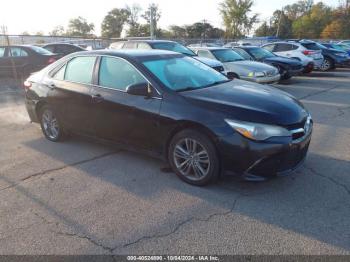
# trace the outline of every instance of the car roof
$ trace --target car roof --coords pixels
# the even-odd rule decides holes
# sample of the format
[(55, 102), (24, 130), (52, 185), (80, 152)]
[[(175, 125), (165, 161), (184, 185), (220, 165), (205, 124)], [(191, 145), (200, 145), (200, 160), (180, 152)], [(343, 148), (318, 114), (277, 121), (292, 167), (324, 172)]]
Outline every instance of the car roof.
[(117, 56), (124, 57), (133, 59), (138, 58), (156, 58), (160, 56), (173, 56), (175, 55), (180, 56), (178, 55), (183, 56), (182, 54), (175, 52), (163, 50), (158, 50), (154, 49), (150, 50), (132, 49), (123, 49), (113, 50), (106, 49), (102, 50), (86, 51), (74, 53), (75, 54), (83, 54), (88, 56), (89, 55), (97, 55), (114, 56), (119, 57)]
[(129, 40), (117, 42), (112, 43), (112, 44), (123, 43), (133, 42), (144, 43), (151, 43), (149, 44), (154, 43), (176, 43), (178, 42), (167, 40), (153, 40), (145, 39), (147, 40), (134, 39), (136, 40), (130, 39), (132, 40)]
[(211, 51), (218, 50), (232, 50), (232, 48), (220, 47), (207, 47), (203, 46), (201, 47), (193, 47), (193, 49), (198, 50), (207, 50)]
[(74, 44), (66, 43), (49, 43), (45, 45), (44, 46), (44, 47), (48, 46), (59, 45), (72, 46), (77, 47), (81, 47), (79, 46)]

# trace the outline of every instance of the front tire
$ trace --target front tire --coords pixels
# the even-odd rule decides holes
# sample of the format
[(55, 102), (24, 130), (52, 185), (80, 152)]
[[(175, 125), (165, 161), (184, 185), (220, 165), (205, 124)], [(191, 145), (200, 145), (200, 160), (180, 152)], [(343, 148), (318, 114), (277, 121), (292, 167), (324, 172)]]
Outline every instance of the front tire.
[(57, 115), (54, 111), (50, 106), (44, 105), (40, 110), (40, 122), (42, 131), (45, 137), (49, 140), (53, 142), (58, 142), (63, 140), (66, 136), (61, 122)]
[(208, 136), (204, 135), (196, 130), (188, 129), (180, 132), (173, 137), (169, 147), (168, 157), (170, 165), (178, 177), (187, 183), (198, 186), (203, 186), (212, 183), (218, 179), (220, 171), (220, 167), (218, 155), (215, 146)]
[(320, 68), (321, 70), (321, 71), (325, 72), (331, 70), (333, 67), (334, 69), (334, 61), (331, 59), (327, 57), (326, 57), (323, 62)]

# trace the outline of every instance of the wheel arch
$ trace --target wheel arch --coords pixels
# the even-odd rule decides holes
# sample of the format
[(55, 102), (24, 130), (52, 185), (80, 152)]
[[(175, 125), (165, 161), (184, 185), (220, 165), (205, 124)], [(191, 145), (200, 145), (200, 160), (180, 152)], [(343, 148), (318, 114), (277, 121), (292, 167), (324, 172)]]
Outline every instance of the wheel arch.
[(219, 150), (217, 148), (217, 137), (210, 129), (203, 125), (195, 122), (184, 120), (182, 120), (177, 123), (176, 127), (172, 130), (171, 131), (167, 137), (166, 142), (164, 145), (164, 155), (165, 159), (168, 159), (168, 154), (169, 148), (171, 141), (175, 135), (184, 130), (189, 129), (193, 129), (197, 131), (202, 132), (210, 139), (214, 146), (218, 154), (219, 154)]

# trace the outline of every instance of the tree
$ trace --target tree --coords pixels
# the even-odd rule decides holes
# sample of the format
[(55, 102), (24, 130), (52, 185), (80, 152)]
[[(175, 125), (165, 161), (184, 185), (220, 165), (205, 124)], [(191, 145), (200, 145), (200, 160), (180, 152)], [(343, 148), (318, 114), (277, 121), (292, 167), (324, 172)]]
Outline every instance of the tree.
[(151, 23), (151, 14), (153, 11), (153, 21), (154, 31), (157, 32), (157, 24), (160, 19), (161, 15), (161, 13), (157, 4), (151, 3), (148, 8), (144, 13), (142, 16), (146, 21), (148, 26), (150, 27)]
[(255, 34), (255, 35), (259, 37), (262, 36), (268, 36), (272, 35), (272, 27), (268, 25), (268, 24), (266, 21), (264, 22), (256, 29)]
[(63, 36), (65, 34), (65, 30), (63, 26), (57, 26), (48, 34), (51, 36)]
[(298, 2), (291, 5), (288, 5), (283, 8), (283, 9), (290, 20), (295, 20), (304, 15), (308, 12), (313, 4), (313, 1), (307, 0), (299, 0)]
[(119, 38), (121, 35), (124, 26), (127, 21), (128, 21), (130, 14), (128, 10), (124, 8), (120, 9), (116, 8), (112, 10), (105, 16), (105, 17), (102, 23), (101, 28), (101, 33), (103, 37), (112, 38)]
[(341, 33), (342, 29), (342, 25), (341, 21), (337, 20), (335, 20), (326, 26), (322, 32), (321, 37), (323, 38), (330, 39), (334, 39), (338, 38)]
[(92, 36), (94, 29), (94, 24), (92, 23), (88, 23), (86, 19), (82, 17), (78, 16), (80, 17), (73, 19), (72, 18), (69, 22), (67, 33), (69, 36), (73, 36), (88, 37)]
[(224, 0), (224, 2), (220, 3), (220, 8), (219, 8), (224, 24), (226, 28), (226, 37), (232, 38), (236, 38), (241, 37), (249, 33), (252, 28), (254, 24), (258, 22), (258, 14), (249, 15), (253, 2), (252, 0)]
[(177, 38), (186, 38), (187, 36), (186, 28), (179, 26), (175, 25), (171, 25), (169, 28), (170, 33), (172, 37)]
[(330, 7), (326, 5), (321, 2), (319, 2), (311, 8), (310, 12), (304, 15), (293, 22), (293, 33), (296, 37), (301, 38), (309, 38), (314, 39), (320, 37), (323, 30), (332, 20), (332, 11)]
[(142, 9), (138, 4), (134, 4), (130, 7), (131, 6), (126, 6), (126, 8), (125, 8), (129, 14), (127, 22), (129, 26), (129, 30), (127, 31), (127, 35), (130, 36), (139, 36), (140, 32), (140, 25), (138, 21), (140, 16), (140, 11), (141, 13)]

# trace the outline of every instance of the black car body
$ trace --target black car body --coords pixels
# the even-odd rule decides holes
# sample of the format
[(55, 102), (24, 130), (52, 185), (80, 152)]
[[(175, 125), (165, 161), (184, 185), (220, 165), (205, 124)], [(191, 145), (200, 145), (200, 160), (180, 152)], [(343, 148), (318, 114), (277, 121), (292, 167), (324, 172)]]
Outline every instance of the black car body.
[(53, 44), (49, 44), (42, 46), (45, 49), (55, 54), (60, 58), (61, 58), (69, 54), (76, 52), (85, 51), (85, 49), (79, 46), (71, 44), (61, 43), (51, 43)]
[(260, 47), (254, 46), (240, 46), (232, 48), (243, 56), (243, 52), (247, 53), (248, 57), (245, 55), (246, 60), (249, 57), (253, 60), (269, 64), (279, 69), (280, 74), (282, 79), (288, 79), (295, 75), (299, 75), (303, 71), (303, 67), (302, 63), (295, 59), (283, 57), (278, 56), (267, 50)]
[[(185, 181), (197, 185), (207, 184), (226, 171), (243, 174), (244, 179), (250, 180), (261, 179), (295, 169), (303, 161), (307, 153), (312, 131), (312, 121), (310, 115), (300, 102), (286, 93), (277, 89), (240, 80), (230, 80), (216, 71), (192, 58), (174, 52), (160, 51), (121, 50), (117, 52), (113, 51), (99, 51), (78, 53), (70, 55), (32, 76), (26, 82), (25, 102), (31, 121), (41, 123), (44, 134), (50, 141), (59, 141), (68, 131), (98, 138), (155, 155), (168, 160), (176, 174)], [(202, 178), (199, 162), (206, 175)]]
[(42, 48), (34, 46), (24, 45), (13, 45), (11, 46), (0, 46), (0, 75), (2, 76), (27, 75), (33, 72), (38, 71), (57, 60), (57, 56), (46, 50)]

